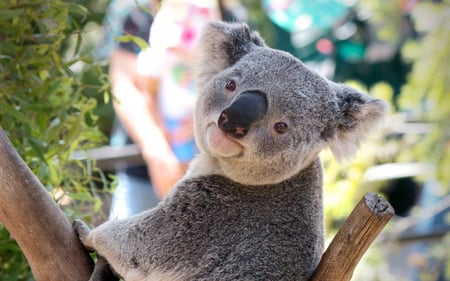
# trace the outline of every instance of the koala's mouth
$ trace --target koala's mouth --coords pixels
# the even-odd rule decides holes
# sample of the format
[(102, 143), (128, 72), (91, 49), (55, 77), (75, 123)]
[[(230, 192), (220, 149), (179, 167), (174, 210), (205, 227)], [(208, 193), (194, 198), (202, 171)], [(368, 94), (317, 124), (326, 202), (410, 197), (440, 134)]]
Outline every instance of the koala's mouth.
[(235, 140), (229, 137), (213, 123), (207, 127), (206, 136), (206, 142), (211, 153), (219, 157), (233, 157), (241, 155), (243, 151), (244, 147), (239, 143)]

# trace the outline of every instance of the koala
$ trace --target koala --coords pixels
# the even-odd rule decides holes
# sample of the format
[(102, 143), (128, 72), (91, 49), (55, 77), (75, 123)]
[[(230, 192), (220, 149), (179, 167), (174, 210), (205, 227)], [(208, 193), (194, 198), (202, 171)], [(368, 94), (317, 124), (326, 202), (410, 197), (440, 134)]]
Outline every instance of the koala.
[[(285, 52), (269, 48), (258, 34), (242, 23), (212, 22), (207, 26), (199, 43), (197, 78), (199, 93), (194, 115), (194, 129), (199, 151), (185, 175), (156, 207), (129, 218), (109, 221), (91, 230), (80, 220), (74, 221), (74, 226), (83, 244), (105, 259), (114, 272), (128, 281), (171, 280), (175, 281), (210, 280), (309, 280), (323, 253), (324, 241), (322, 194), (322, 168), (318, 153), (328, 147), (338, 159), (352, 157), (365, 134), (377, 125), (387, 110), (386, 103), (342, 84), (332, 82), (309, 69), (300, 60)], [(94, 276), (90, 280), (102, 280)]]

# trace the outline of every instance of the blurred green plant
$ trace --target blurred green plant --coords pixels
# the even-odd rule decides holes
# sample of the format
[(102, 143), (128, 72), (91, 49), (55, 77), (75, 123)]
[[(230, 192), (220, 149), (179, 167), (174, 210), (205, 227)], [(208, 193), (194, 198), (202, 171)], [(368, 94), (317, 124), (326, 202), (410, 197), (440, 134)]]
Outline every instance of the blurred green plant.
[(242, 0), (240, 1), (245, 8), (247, 12), (248, 16), (248, 22), (252, 29), (257, 30), (261, 35), (264, 39), (267, 44), (268, 45), (273, 47), (277, 45), (276, 38), (276, 30), (274, 25), (270, 21), (262, 6), (262, 1), (258, 0)]
[(403, 88), (400, 100), (400, 106), (405, 110), (411, 110), (417, 115), (417, 119), (435, 124), (434, 129), (425, 139), (418, 154), (420, 160), (433, 163), (436, 168), (437, 177), (448, 190), (450, 181), (450, 139), (450, 71), (449, 67), (450, 59), (450, 25), (449, 17), (450, 13), (450, 0), (439, 3), (424, 2), (416, 5), (412, 12), (412, 17), (415, 24), (415, 28), (421, 36), (418, 40), (408, 42), (403, 49), (404, 58), (412, 62), (413, 67), (406, 84)]
[[(90, 13), (86, 5), (80, 1), (40, 0), (21, 1), (7, 0), (0, 3), (0, 125), (26, 163), (61, 207), (70, 220), (75, 216), (91, 221), (93, 213), (100, 211), (101, 201), (96, 194), (99, 183), (105, 192), (110, 188), (105, 177), (95, 166), (94, 162), (83, 162), (71, 160), (70, 156), (76, 149), (87, 149), (103, 144), (107, 140), (96, 125), (98, 118), (93, 110), (98, 106), (97, 99), (87, 96), (87, 91), (108, 96), (108, 83), (103, 70), (90, 56), (89, 47), (86, 43), (87, 29), (96, 27), (90, 23), (97, 14)], [(0, 223), (0, 272), (1, 280), (33, 280), (29, 267), (20, 249), (4, 227)], [(93, 86), (84, 81), (87, 72), (93, 72), (99, 77)], [(106, 5), (105, 1), (98, 1), (95, 5), (102, 3)], [(104, 11), (104, 7), (96, 10)]]
[(402, 57), (404, 61), (412, 65), (412, 69), (407, 77), (407, 82), (403, 85), (398, 102), (400, 112), (404, 113), (410, 121), (419, 122), (427, 122), (434, 125), (433, 131), (420, 140), (420, 145), (416, 145), (411, 151), (404, 150), (399, 157), (435, 164), (436, 170), (436, 176), (448, 191), (450, 180), (450, 153), (450, 110), (450, 71), (448, 65), (450, 61), (450, 30), (449, 25), (450, 1), (446, 0), (438, 1), (423, 1), (410, 7), (403, 1), (395, 1), (387, 5), (382, 1), (370, 1), (359, 1), (359, 6), (362, 10), (371, 15), (370, 21), (379, 28), (378, 36), (380, 40), (385, 41), (399, 40), (406, 17), (405, 13), (409, 13), (417, 36), (413, 38), (406, 38), (402, 48)]
[[(402, 108), (411, 110), (416, 113), (418, 119), (434, 124), (432, 131), (427, 135), (417, 151), (417, 156), (420, 161), (429, 162), (433, 164), (435, 168), (436, 177), (444, 188), (441, 196), (449, 196), (450, 186), (450, 132), (450, 47), (450, 23), (449, 19), (450, 11), (450, 0), (424, 2), (416, 5), (412, 12), (415, 28), (420, 34), (419, 40), (408, 42), (403, 49), (403, 56), (414, 64), (406, 84), (402, 90), (400, 104)], [(429, 263), (421, 272), (421, 280), (450, 280), (450, 255), (448, 251), (450, 244), (450, 237), (448, 233), (437, 247), (432, 248), (426, 261), (433, 260), (435, 268)]]
[[(375, 164), (411, 162), (431, 163), (434, 168), (434, 174), (427, 174), (416, 180), (438, 179), (443, 188), (439, 196), (448, 196), (450, 185), (450, 106), (450, 71), (448, 66), (450, 61), (450, 30), (449, 26), (450, 0), (441, 1), (423, 1), (413, 6), (410, 16), (418, 37), (407, 38), (402, 48), (402, 59), (411, 64), (412, 68), (397, 100), (398, 107), (390, 106), (395, 111), (389, 117), (387, 127), (407, 121), (413, 124), (418, 122), (428, 124), (431, 131), (418, 134), (405, 134), (401, 136), (385, 138), (388, 130), (372, 135), (369, 142), (365, 142), (355, 159), (348, 164), (338, 165), (327, 152), (322, 155), (325, 169), (325, 217), (329, 237), (331, 237), (364, 191), (376, 189), (378, 191), (383, 182), (371, 183), (365, 181), (363, 172)], [(378, 39), (382, 41), (402, 41), (402, 22), (406, 17), (400, 5), (402, 1), (395, 1), (387, 5), (384, 1), (370, 0), (358, 2), (360, 8), (371, 16), (367, 19), (379, 29)], [(409, 265), (415, 269), (421, 280), (450, 280), (450, 257), (447, 250), (450, 246), (447, 233), (438, 244), (430, 248), (417, 264), (411, 264), (418, 256), (405, 256)], [(354, 280), (407, 280), (389, 273), (387, 261), (388, 250), (397, 247), (397, 236), (382, 240), (384, 244), (375, 243), (366, 254), (355, 272)], [(351, 81), (352, 86), (363, 88), (371, 94), (392, 102), (392, 87), (384, 83), (378, 83), (370, 89)], [(382, 235), (391, 236), (400, 234), (388, 231), (395, 223), (386, 229)]]

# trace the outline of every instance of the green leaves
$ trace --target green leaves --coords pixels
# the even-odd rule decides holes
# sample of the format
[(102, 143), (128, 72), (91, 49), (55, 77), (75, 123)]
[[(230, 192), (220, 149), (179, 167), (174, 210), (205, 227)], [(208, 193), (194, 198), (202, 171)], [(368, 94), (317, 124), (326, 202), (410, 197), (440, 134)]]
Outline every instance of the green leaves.
[(418, 157), (423, 161), (434, 163), (437, 168), (437, 177), (448, 189), (450, 180), (448, 172), (450, 168), (450, 71), (448, 64), (450, 60), (450, 30), (448, 22), (450, 11), (450, 1), (444, 1), (440, 3), (423, 3), (417, 4), (412, 13), (413, 20), (416, 28), (421, 34), (420, 38), (415, 41), (408, 42), (403, 49), (403, 56), (414, 64), (408, 78), (408, 82), (403, 87), (399, 102), (402, 109), (414, 112), (420, 120), (435, 124), (433, 131), (427, 135), (424, 141), (426, 145)]
[[(99, 211), (101, 204), (100, 198), (95, 197), (95, 181), (102, 182), (106, 178), (94, 179), (94, 173), (103, 176), (93, 163), (87, 164), (70, 159), (71, 154), (77, 149), (87, 149), (104, 143), (106, 139), (97, 127), (94, 111), (97, 106), (97, 100), (84, 94), (88, 87), (82, 79), (84, 74), (95, 62), (85, 44), (84, 27), (89, 21), (90, 14), (88, 8), (82, 4), (57, 0), (32, 0), (30, 1), (0, 1), (0, 124), (21, 156), (54, 198), (56, 202), (62, 206), (67, 216), (89, 216), (93, 213), (86, 214), (86, 210)], [(0, 275), (2, 280), (30, 280), (30, 273), (25, 259), (16, 244), (4, 228), (0, 225)], [(109, 90), (109, 83), (104, 76), (100, 75), (98, 90), (103, 94)], [(83, 65), (75, 72), (69, 68), (76, 64)], [(101, 72), (103, 68), (97, 67), (96, 71)]]
[(133, 42), (139, 46), (139, 48), (143, 50), (149, 48), (149, 46), (148, 42), (139, 37), (130, 35), (122, 35), (124, 36), (119, 36), (115, 37), (115, 40), (118, 42)]

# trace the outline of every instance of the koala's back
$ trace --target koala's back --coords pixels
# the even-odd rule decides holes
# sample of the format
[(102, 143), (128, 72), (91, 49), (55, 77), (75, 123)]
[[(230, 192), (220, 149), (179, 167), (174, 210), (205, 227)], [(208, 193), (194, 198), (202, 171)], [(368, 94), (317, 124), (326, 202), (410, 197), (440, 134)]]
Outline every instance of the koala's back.
[[(110, 229), (99, 228), (96, 240), (111, 239), (111, 232), (122, 233), (104, 248), (96, 245), (97, 251), (108, 259), (114, 268), (116, 262), (129, 273), (121, 272), (121, 268), (115, 268), (120, 274), (129, 275), (131, 270), (141, 276), (171, 276), (172, 280), (307, 280), (317, 264), (323, 249), (322, 208), (321, 198), (320, 165), (318, 161), (299, 175), (278, 185), (248, 187), (237, 184), (222, 176), (213, 175), (187, 180), (181, 184), (171, 198), (163, 202), (157, 208), (122, 222), (110, 223), (103, 226)], [(154, 280), (149, 277), (142, 280)]]

